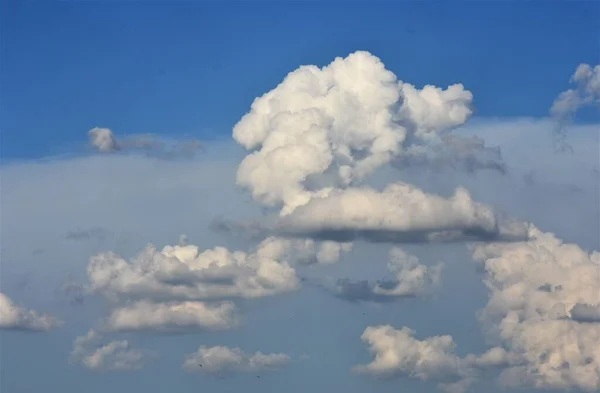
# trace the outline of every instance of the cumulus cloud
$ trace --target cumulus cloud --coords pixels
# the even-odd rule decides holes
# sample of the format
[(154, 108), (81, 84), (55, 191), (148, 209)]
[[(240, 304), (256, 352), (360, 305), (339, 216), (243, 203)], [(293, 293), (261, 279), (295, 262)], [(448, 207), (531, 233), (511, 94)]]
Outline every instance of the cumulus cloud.
[(303, 66), (292, 72), (275, 88), (254, 101), (251, 109), (234, 127), (233, 136), (236, 141), (251, 152), (240, 164), (236, 183), (250, 190), (256, 200), (268, 206), (283, 206), (282, 214), (286, 214), (327, 192), (328, 188), (345, 187), (360, 181), (378, 168), (403, 155), (414, 156), (418, 150), (413, 148), (447, 144), (460, 153), (454, 157), (467, 156), (472, 144), (456, 144), (454, 139), (442, 138), (452, 129), (466, 122), (471, 114), (472, 94), (460, 84), (451, 85), (446, 89), (428, 85), (420, 89), (401, 81), (376, 57), (367, 52), (358, 51), (345, 58), (337, 58), (326, 67)]
[(600, 107), (600, 65), (592, 66), (588, 64), (580, 64), (570, 79), (570, 83), (576, 86), (563, 92), (554, 101), (550, 110), (550, 114), (558, 123), (555, 136), (556, 138), (557, 147), (563, 149), (568, 147), (565, 140), (566, 136), (566, 127), (571, 120), (573, 116), (581, 107), (591, 105)]
[(338, 280), (333, 290), (334, 294), (342, 299), (355, 302), (360, 301), (386, 302), (405, 297), (423, 296), (432, 292), (434, 288), (438, 286), (441, 280), (442, 265), (428, 266), (420, 263), (419, 258), (408, 254), (399, 247), (393, 247), (389, 252), (388, 270), (396, 276), (394, 280), (384, 281), (380, 281), (374, 285), (365, 280), (354, 282), (347, 279)]
[(47, 331), (59, 326), (63, 323), (54, 317), (47, 314), (42, 314), (32, 310), (27, 309), (14, 303), (9, 297), (2, 293), (0, 293), (0, 329), (8, 329), (34, 331)]
[(199, 300), (240, 297), (245, 298), (255, 298), (294, 290), (299, 288), (300, 283), (293, 268), (285, 261), (279, 261), (261, 255), (260, 249), (254, 253), (234, 252), (222, 247), (202, 251), (195, 245), (175, 246), (166, 246), (160, 251), (150, 244), (136, 257), (128, 261), (111, 252), (100, 253), (92, 257), (87, 268), (91, 291), (102, 294), (113, 300), (137, 298), (161, 301), (170, 300)]
[(203, 146), (201, 142), (195, 139), (183, 140), (169, 142), (151, 134), (143, 135), (134, 135), (121, 138), (117, 138), (110, 128), (94, 127), (88, 131), (89, 143), (98, 153), (115, 153), (121, 151), (142, 151), (157, 156), (165, 158), (186, 157), (193, 157), (197, 152), (202, 150)]
[(468, 191), (460, 186), (450, 199), (427, 193), (410, 184), (398, 182), (387, 186), (381, 191), (366, 187), (332, 190), (326, 196), (316, 197), (306, 204), (295, 209), (292, 213), (278, 219), (275, 225), (276, 231), (288, 236), (316, 237), (322, 239), (340, 241), (349, 241), (360, 239), (376, 242), (407, 242), (452, 241), (481, 238), (512, 240), (525, 238), (527, 234), (526, 225), (512, 220), (506, 220), (496, 215), (491, 207), (473, 201)]
[(482, 263), (487, 276), (485, 282), (491, 292), (489, 301), (480, 314), (491, 338), (503, 343), (511, 352), (524, 360), (522, 365), (510, 367), (503, 371), (500, 381), (508, 386), (529, 385), (541, 388), (568, 389), (573, 388), (591, 392), (600, 389), (600, 326), (598, 322), (598, 307), (600, 303), (600, 254), (596, 251), (589, 253), (574, 244), (566, 244), (551, 233), (545, 233), (531, 225), (530, 232), (531, 240), (526, 242), (477, 244), (473, 246), (473, 258)]
[(183, 332), (199, 330), (224, 330), (234, 328), (238, 323), (237, 309), (232, 302), (223, 302), (215, 304), (208, 304), (203, 302), (193, 301), (156, 303), (145, 301), (138, 301), (131, 305), (116, 308), (111, 313), (106, 322), (105, 327), (110, 330), (117, 331), (141, 331), (174, 332)]
[(251, 355), (244, 353), (239, 347), (231, 348), (223, 346), (217, 346), (211, 347), (201, 346), (197, 352), (188, 355), (183, 364), (183, 368), (188, 371), (204, 372), (211, 373), (224, 373), (237, 371), (254, 372), (265, 370), (273, 370), (284, 366), (289, 363), (291, 359), (288, 355), (281, 353), (277, 353), (265, 354), (259, 351)]
[(456, 345), (452, 337), (447, 335), (430, 337), (420, 340), (415, 337), (416, 332), (406, 327), (395, 329), (391, 325), (368, 326), (361, 337), (375, 357), (369, 364), (357, 366), (353, 369), (358, 372), (383, 377), (404, 376), (437, 383), (440, 389), (449, 393), (459, 393), (467, 391), (471, 385), (491, 370), (512, 365), (519, 365), (521, 360), (517, 355), (507, 352), (503, 347), (495, 347), (480, 355), (469, 354), (464, 357), (460, 357), (455, 353)]
[(325, 264), (339, 263), (342, 253), (347, 253), (351, 251), (354, 244), (350, 242), (318, 241), (311, 239), (289, 239), (271, 236), (261, 242), (257, 248), (257, 255), (274, 260), (284, 260), (291, 263), (308, 264), (318, 263)]
[(426, 381), (433, 381), (439, 383), (441, 388), (450, 392), (462, 392), (468, 387), (471, 381), (470, 370), (454, 352), (456, 346), (451, 336), (436, 336), (421, 340), (414, 337), (415, 332), (405, 327), (398, 330), (388, 325), (367, 327), (360, 338), (369, 345), (369, 350), (376, 356), (370, 364), (354, 367), (357, 372), (390, 377), (397, 375), (408, 376)]
[(74, 346), (70, 357), (71, 363), (80, 364), (89, 369), (97, 371), (104, 370), (120, 371), (140, 369), (148, 360), (154, 357), (152, 353), (131, 348), (129, 342), (125, 340), (119, 341), (111, 341), (107, 343), (102, 343), (103, 337), (92, 329), (86, 335), (77, 337), (74, 342)]

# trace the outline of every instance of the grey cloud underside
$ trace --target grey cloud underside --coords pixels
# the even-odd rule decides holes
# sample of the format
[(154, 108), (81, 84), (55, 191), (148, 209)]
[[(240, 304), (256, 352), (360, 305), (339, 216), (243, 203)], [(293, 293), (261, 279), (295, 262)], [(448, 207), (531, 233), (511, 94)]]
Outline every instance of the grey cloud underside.
[(448, 134), (441, 137), (443, 143), (429, 147), (427, 146), (417, 146), (407, 151), (407, 153), (392, 160), (392, 165), (396, 168), (400, 169), (413, 168), (419, 168), (428, 169), (439, 172), (447, 170), (462, 170), (472, 174), (482, 170), (488, 170), (499, 173), (504, 175), (508, 173), (507, 163), (503, 160), (501, 151), (499, 147), (491, 147), (485, 146), (484, 140), (476, 136), (467, 137)]
[(400, 296), (391, 296), (377, 293), (374, 289), (378, 286), (382, 288), (391, 290), (398, 285), (398, 282), (393, 280), (380, 280), (375, 284), (371, 283), (367, 280), (353, 281), (349, 279), (338, 279), (335, 285), (331, 288), (327, 288), (333, 295), (343, 300), (348, 301), (353, 303), (366, 302), (387, 303), (396, 301), (403, 298), (416, 298), (418, 294), (407, 294)]
[(179, 140), (167, 141), (155, 135), (149, 134), (129, 135), (117, 138), (110, 129), (95, 127), (88, 132), (90, 144), (97, 152), (107, 154), (112, 154), (120, 152), (143, 152), (151, 156), (165, 159), (186, 158), (192, 158), (199, 152), (204, 150), (203, 144), (198, 139)]
[[(577, 303), (570, 311), (570, 316), (572, 320), (579, 322), (600, 323), (600, 304), (591, 305), (591, 304)], [(600, 324), (599, 327), (600, 330)]]

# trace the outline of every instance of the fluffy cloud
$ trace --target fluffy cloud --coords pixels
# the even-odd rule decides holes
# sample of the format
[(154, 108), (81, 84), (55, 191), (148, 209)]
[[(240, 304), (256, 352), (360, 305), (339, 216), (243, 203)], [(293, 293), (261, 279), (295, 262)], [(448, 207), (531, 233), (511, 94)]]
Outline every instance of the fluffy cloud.
[(371, 301), (382, 302), (391, 301), (403, 297), (421, 296), (429, 293), (440, 283), (441, 277), (442, 265), (438, 264), (431, 267), (420, 263), (417, 257), (408, 254), (398, 247), (393, 247), (389, 252), (388, 270), (396, 275), (395, 280), (381, 281), (375, 284), (370, 284), (366, 281), (353, 282), (346, 279), (338, 281), (333, 291), (335, 295), (343, 299), (351, 301)]
[(524, 360), (522, 365), (507, 368), (501, 375), (502, 383), (510, 385), (530, 385), (541, 388), (569, 389), (576, 388), (586, 391), (597, 391), (600, 387), (600, 326), (597, 322), (600, 302), (600, 254), (596, 251), (589, 253), (574, 244), (565, 244), (552, 234), (543, 232), (533, 226), (529, 229), (531, 241), (507, 244), (478, 244), (473, 247), (473, 258), (482, 262), (487, 277), (485, 282), (491, 292), (490, 299), (481, 314), (489, 335), (503, 343), (511, 352)]
[(367, 52), (358, 51), (345, 58), (337, 58), (326, 67), (304, 66), (290, 73), (280, 85), (254, 101), (251, 109), (234, 127), (233, 138), (251, 152), (241, 163), (237, 175), (238, 184), (250, 190), (256, 200), (268, 206), (283, 206), (282, 214), (286, 214), (305, 204), (331, 187), (345, 187), (363, 179), (378, 168), (399, 157), (414, 157), (420, 148), (426, 150), (427, 146), (446, 146), (445, 150), (458, 152), (454, 157), (461, 160), (474, 145), (444, 138), (449, 130), (466, 122), (471, 114), (472, 94), (459, 83), (444, 89), (428, 85), (420, 89), (401, 81), (376, 57)]
[(377, 242), (405, 242), (450, 241), (479, 238), (492, 239), (498, 238), (507, 240), (522, 239), (527, 236), (527, 229), (524, 224), (499, 218), (490, 207), (473, 201), (468, 191), (463, 188), (458, 188), (453, 196), (447, 199), (436, 195), (426, 193), (412, 185), (398, 182), (390, 185), (381, 191), (366, 187), (330, 191), (327, 195), (313, 198), (306, 204), (297, 208), (290, 214), (280, 218), (275, 225), (276, 231), (289, 236), (310, 236), (328, 240), (347, 241), (361, 239)]
[(183, 157), (192, 157), (199, 151), (203, 149), (201, 142), (195, 139), (181, 141), (177, 141), (170, 143), (152, 135), (135, 135), (117, 139), (112, 130), (106, 128), (94, 127), (88, 131), (89, 143), (95, 150), (101, 153), (115, 153), (119, 151), (134, 150), (140, 151), (166, 158)]
[(318, 263), (325, 264), (338, 263), (342, 253), (346, 253), (351, 251), (353, 246), (352, 242), (343, 242), (325, 241), (319, 242), (312, 239), (289, 239), (271, 236), (261, 242), (257, 249), (257, 255), (266, 258), (276, 260), (285, 260), (291, 263), (308, 264)]
[(174, 300), (200, 300), (237, 297), (254, 298), (295, 290), (300, 284), (294, 270), (287, 262), (274, 260), (260, 255), (260, 250), (255, 253), (232, 252), (222, 247), (202, 251), (194, 245), (165, 246), (160, 252), (154, 246), (150, 245), (135, 258), (128, 261), (111, 252), (97, 254), (91, 258), (88, 269), (91, 290), (103, 294), (113, 300), (128, 298), (152, 299), (157, 301)]
[(33, 310), (29, 310), (14, 303), (9, 297), (2, 293), (0, 293), (0, 329), (10, 329), (36, 331), (47, 331), (60, 325), (63, 323), (52, 316), (45, 314), (41, 314)]
[(208, 304), (196, 301), (153, 303), (146, 301), (140, 301), (131, 305), (116, 308), (111, 313), (106, 322), (106, 329), (120, 331), (127, 331), (146, 330), (164, 332), (176, 332), (198, 330), (223, 330), (232, 328), (238, 325), (237, 309), (232, 302), (223, 302), (215, 304)]
[(252, 355), (245, 354), (240, 348), (230, 348), (223, 346), (208, 347), (202, 346), (196, 352), (188, 355), (183, 364), (183, 368), (189, 371), (205, 372), (212, 373), (221, 373), (237, 371), (259, 371), (279, 368), (287, 364), (291, 360), (289, 356), (281, 353), (264, 354), (258, 351)]
[(140, 369), (146, 361), (153, 357), (151, 353), (130, 348), (128, 341), (112, 341), (105, 344), (101, 343), (102, 338), (95, 330), (90, 330), (86, 335), (77, 337), (74, 342), (74, 347), (71, 353), (71, 362), (80, 364), (89, 369), (98, 371), (101, 370), (131, 370)]
[(589, 105), (598, 105), (600, 109), (600, 64), (593, 67), (588, 64), (580, 64), (570, 79), (570, 83), (575, 85), (575, 88), (569, 89), (561, 93), (555, 100), (550, 110), (550, 114), (557, 120), (558, 126), (556, 135), (557, 139), (556, 142), (560, 144), (559, 148), (567, 147), (565, 140), (566, 136), (565, 131), (566, 124), (570, 121), (572, 117), (581, 107)]
[(460, 393), (465, 391), (489, 370), (507, 366), (520, 364), (521, 360), (517, 355), (508, 352), (500, 347), (495, 347), (480, 355), (469, 354), (462, 358), (455, 353), (456, 345), (452, 337), (447, 335), (430, 337), (422, 340), (415, 338), (415, 331), (405, 327), (396, 330), (390, 325), (368, 326), (361, 337), (375, 357), (371, 363), (355, 367), (355, 371), (378, 376), (404, 376), (437, 383), (439, 388), (448, 393)]
[(398, 330), (388, 325), (367, 327), (360, 338), (369, 345), (369, 350), (375, 354), (375, 359), (369, 364), (355, 367), (355, 371), (365, 373), (382, 376), (402, 375), (420, 379), (426, 381), (434, 381), (440, 383), (440, 387), (447, 391), (456, 392), (464, 391), (470, 383), (470, 370), (454, 352), (456, 346), (451, 336), (441, 336), (431, 337), (420, 341), (414, 337), (415, 332), (405, 327)]

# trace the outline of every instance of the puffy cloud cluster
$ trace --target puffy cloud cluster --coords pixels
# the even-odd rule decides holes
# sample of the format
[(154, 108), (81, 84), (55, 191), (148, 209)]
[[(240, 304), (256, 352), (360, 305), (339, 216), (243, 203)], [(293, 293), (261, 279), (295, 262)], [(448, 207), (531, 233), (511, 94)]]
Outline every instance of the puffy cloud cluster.
[(185, 157), (192, 157), (199, 151), (203, 149), (201, 142), (195, 139), (180, 141), (169, 143), (152, 135), (139, 135), (129, 136), (118, 139), (109, 128), (94, 127), (88, 131), (89, 143), (97, 152), (106, 154), (120, 152), (118, 151), (136, 150), (166, 158)]
[(466, 391), (473, 382), (482, 375), (485, 370), (504, 366), (520, 361), (516, 357), (512, 356), (500, 347), (496, 347), (479, 356), (470, 354), (464, 357), (459, 357), (455, 352), (456, 345), (452, 337), (447, 335), (431, 337), (421, 340), (414, 337), (415, 331), (405, 327), (396, 330), (390, 325), (368, 326), (360, 338), (369, 345), (369, 349), (376, 356), (370, 364), (355, 367), (355, 371), (380, 376), (402, 376), (415, 378), (425, 381), (436, 382), (442, 390), (451, 393), (458, 393)]
[(566, 124), (570, 121), (572, 117), (581, 107), (589, 105), (597, 105), (600, 109), (600, 64), (593, 67), (588, 64), (580, 64), (570, 79), (571, 84), (576, 86), (563, 92), (555, 99), (549, 113), (557, 120), (558, 124), (556, 135), (557, 139), (556, 142), (560, 144), (558, 147), (563, 149), (568, 146), (565, 141), (566, 136), (565, 131)]
[(265, 354), (259, 351), (251, 355), (244, 353), (239, 347), (231, 348), (223, 346), (217, 346), (211, 347), (201, 346), (197, 352), (188, 355), (183, 364), (183, 368), (190, 371), (213, 373), (224, 373), (237, 371), (254, 372), (279, 368), (284, 366), (290, 362), (291, 358), (287, 354), (279, 353)]
[(485, 282), (491, 292), (490, 300), (480, 315), (491, 337), (500, 341), (515, 355), (523, 359), (523, 364), (507, 368), (501, 375), (501, 382), (510, 385), (529, 385), (542, 388), (566, 389), (577, 388), (586, 391), (597, 391), (600, 387), (600, 321), (598, 310), (600, 306), (600, 254), (596, 251), (589, 253), (574, 244), (566, 244), (552, 234), (543, 232), (531, 225), (530, 232), (531, 240), (526, 242), (477, 244), (473, 248), (473, 258), (482, 262), (487, 277)]
[(343, 299), (351, 301), (366, 301), (385, 302), (404, 297), (410, 297), (426, 295), (432, 292), (435, 287), (438, 286), (441, 280), (442, 264), (438, 264), (434, 266), (428, 266), (420, 263), (419, 258), (408, 254), (399, 247), (393, 247), (389, 252), (388, 270), (396, 275), (395, 280), (381, 281), (375, 284), (371, 284), (366, 280), (355, 282), (346, 279), (338, 280), (333, 292), (337, 296)]
[(407, 242), (452, 241), (478, 238), (512, 240), (525, 238), (528, 230), (524, 224), (499, 218), (490, 207), (473, 201), (468, 191), (462, 187), (457, 189), (452, 197), (447, 199), (433, 194), (429, 194), (410, 184), (398, 182), (387, 186), (381, 191), (368, 187), (356, 187), (344, 189), (332, 190), (323, 196), (315, 197), (289, 214), (277, 220), (275, 225), (276, 231), (286, 235), (315, 237), (328, 240), (345, 241), (360, 239), (376, 242)]
[[(100, 293), (117, 305), (105, 322), (107, 330), (137, 330), (174, 331), (196, 329), (220, 330), (234, 327), (238, 324), (237, 310), (234, 303), (225, 299), (242, 298), (257, 298), (299, 289), (300, 283), (295, 271), (285, 259), (290, 247), (298, 242), (268, 238), (254, 253), (232, 252), (222, 247), (201, 251), (197, 246), (185, 244), (165, 247), (160, 251), (150, 244), (136, 257), (128, 261), (111, 252), (100, 253), (92, 257), (88, 266), (89, 290), (94, 293)], [(329, 261), (339, 256), (340, 249), (322, 245), (321, 249), (312, 247), (319, 258)], [(303, 256), (310, 259), (308, 245)]]
[(2, 293), (0, 293), (0, 329), (9, 329), (35, 331), (47, 331), (59, 326), (63, 323), (54, 317), (47, 314), (42, 314), (32, 310), (27, 309), (14, 303), (9, 297)]
[(252, 152), (240, 164), (237, 177), (238, 184), (249, 189), (256, 200), (268, 206), (283, 206), (282, 214), (286, 214), (307, 203), (314, 197), (323, 195), (330, 188), (345, 187), (363, 179), (373, 171), (408, 152), (411, 147), (444, 143), (442, 136), (449, 130), (466, 122), (471, 114), (472, 94), (459, 83), (444, 89), (429, 85), (419, 89), (401, 81), (376, 57), (367, 52), (358, 51), (345, 58), (337, 58), (326, 67), (303, 66), (287, 75), (282, 83), (253, 102), (251, 110), (236, 125), (233, 131), (234, 140)]
[(71, 362), (80, 364), (89, 369), (98, 371), (103, 370), (119, 370), (123, 371), (128, 370), (140, 369), (146, 361), (154, 356), (150, 352), (133, 349), (126, 340), (118, 341), (111, 341), (107, 343), (102, 343), (102, 336), (92, 329), (86, 335), (77, 337), (74, 342), (74, 347), (71, 353)]

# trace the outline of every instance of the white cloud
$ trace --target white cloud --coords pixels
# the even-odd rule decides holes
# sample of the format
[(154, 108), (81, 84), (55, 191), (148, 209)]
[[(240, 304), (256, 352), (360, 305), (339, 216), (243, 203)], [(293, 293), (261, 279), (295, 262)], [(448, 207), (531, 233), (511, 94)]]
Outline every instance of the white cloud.
[(158, 303), (153, 303), (146, 301), (140, 301), (130, 305), (116, 308), (111, 313), (106, 323), (106, 329), (120, 331), (133, 331), (146, 330), (162, 332), (181, 332), (199, 330), (223, 330), (230, 329), (238, 325), (237, 309), (232, 302), (225, 302), (210, 304), (194, 301)]
[(425, 193), (413, 185), (398, 182), (387, 186), (381, 191), (367, 187), (333, 190), (323, 197), (315, 197), (308, 203), (295, 209), (292, 213), (279, 219), (275, 225), (276, 230), (286, 235), (311, 236), (329, 240), (350, 241), (359, 238), (375, 242), (432, 241), (445, 241), (462, 240), (466, 238), (500, 238), (517, 239), (526, 237), (526, 225), (513, 221), (502, 221), (490, 207), (473, 201), (468, 191), (462, 187), (457, 188), (453, 196), (448, 199), (432, 194)]
[(282, 214), (287, 214), (325, 192), (330, 188), (345, 187), (360, 181), (396, 157), (414, 157), (431, 146), (436, 153), (448, 154), (456, 160), (473, 160), (467, 150), (481, 150), (480, 144), (458, 143), (447, 135), (448, 131), (465, 123), (471, 114), (472, 94), (460, 84), (451, 85), (446, 89), (428, 85), (419, 90), (410, 84), (401, 82), (378, 58), (367, 52), (358, 51), (345, 58), (337, 58), (327, 67), (303, 66), (290, 73), (279, 86), (253, 101), (251, 110), (234, 126), (233, 138), (251, 152), (240, 164), (237, 176), (238, 184), (249, 189), (256, 200), (268, 206), (283, 206)]
[(467, 391), (471, 385), (481, 379), (487, 370), (521, 364), (521, 359), (517, 354), (507, 352), (503, 347), (495, 347), (480, 355), (469, 354), (464, 357), (460, 357), (455, 353), (456, 345), (452, 337), (447, 335), (430, 337), (420, 340), (414, 336), (416, 332), (408, 328), (395, 329), (390, 325), (368, 326), (360, 338), (369, 345), (369, 350), (376, 356), (371, 363), (355, 367), (355, 371), (378, 376), (404, 376), (437, 383), (440, 389), (449, 393), (459, 393)]
[(237, 371), (255, 371), (270, 370), (282, 367), (289, 363), (291, 359), (288, 355), (280, 353), (265, 354), (259, 351), (251, 355), (245, 353), (239, 348), (230, 348), (223, 346), (217, 346), (211, 347), (201, 346), (197, 352), (188, 355), (183, 364), (183, 368), (189, 371), (216, 373), (221, 373)]
[(571, 83), (576, 85), (576, 89), (570, 89), (561, 93), (554, 102), (550, 111), (553, 116), (562, 120), (572, 115), (581, 107), (585, 105), (590, 105), (600, 104), (600, 64), (592, 67), (588, 64), (580, 64), (570, 79)]
[(111, 130), (107, 128), (94, 127), (88, 131), (89, 140), (91, 145), (98, 151), (102, 153), (112, 153), (120, 150), (121, 149), (117, 140)]
[(63, 323), (51, 315), (41, 314), (33, 310), (29, 310), (14, 303), (9, 297), (2, 293), (0, 293), (0, 328), (3, 329), (29, 330), (34, 331), (47, 331), (59, 326)]
[(315, 263), (330, 264), (339, 262), (342, 252), (346, 253), (352, 250), (353, 244), (350, 242), (341, 243), (332, 241), (325, 241), (319, 242), (312, 239), (289, 239), (271, 236), (261, 242), (257, 248), (257, 255), (270, 259), (277, 260), (284, 260), (291, 263), (310, 264)]
[(86, 335), (77, 337), (74, 342), (74, 347), (71, 353), (71, 362), (80, 364), (89, 369), (98, 371), (103, 370), (120, 370), (120, 371), (141, 369), (144, 363), (154, 356), (149, 352), (132, 349), (127, 340), (119, 341), (111, 341), (107, 343), (102, 343), (102, 337), (92, 329)]
[(541, 388), (567, 389), (576, 388), (586, 391), (595, 391), (600, 388), (600, 327), (595, 318), (600, 300), (600, 254), (596, 251), (589, 253), (574, 244), (565, 244), (552, 234), (543, 232), (532, 225), (530, 229), (531, 241), (508, 244), (478, 244), (473, 246), (473, 258), (482, 262), (487, 276), (485, 282), (491, 292), (489, 302), (480, 315), (489, 335), (503, 343), (512, 353), (524, 359), (524, 364), (506, 369), (501, 377), (503, 383), (511, 385), (530, 385)]
[(154, 246), (150, 245), (135, 258), (128, 261), (111, 252), (101, 253), (92, 257), (88, 266), (88, 274), (91, 290), (114, 300), (131, 297), (159, 300), (200, 300), (237, 297), (254, 298), (295, 290), (300, 284), (293, 268), (285, 261), (279, 261), (264, 257), (258, 253), (232, 252), (222, 247), (202, 251), (194, 245), (177, 246), (166, 246), (159, 252)]
[(570, 83), (575, 85), (575, 88), (569, 89), (559, 94), (554, 101), (550, 110), (550, 114), (558, 123), (558, 127), (556, 130), (556, 139), (555, 143), (559, 143), (558, 148), (562, 149), (569, 148), (565, 141), (566, 137), (566, 126), (576, 112), (582, 107), (590, 105), (596, 105), (600, 110), (600, 64), (593, 67), (588, 64), (580, 64), (570, 79)]
[(388, 325), (367, 327), (361, 337), (369, 346), (370, 351), (375, 354), (374, 360), (366, 365), (358, 366), (354, 369), (359, 372), (382, 376), (402, 375), (420, 379), (424, 381), (433, 381), (439, 383), (441, 388), (450, 392), (461, 392), (467, 389), (472, 381), (473, 370), (460, 358), (454, 352), (456, 346), (451, 336), (436, 336), (421, 340), (414, 337), (415, 332), (405, 327), (398, 330)]
[(335, 295), (346, 300), (353, 301), (369, 301), (384, 302), (403, 297), (423, 296), (432, 292), (439, 284), (441, 280), (442, 264), (438, 264), (434, 266), (428, 266), (420, 263), (418, 258), (407, 253), (399, 247), (392, 247), (389, 254), (388, 270), (395, 274), (395, 279), (388, 281), (381, 281), (375, 284), (369, 284), (367, 280), (355, 282), (348, 280), (338, 280), (333, 290)]

